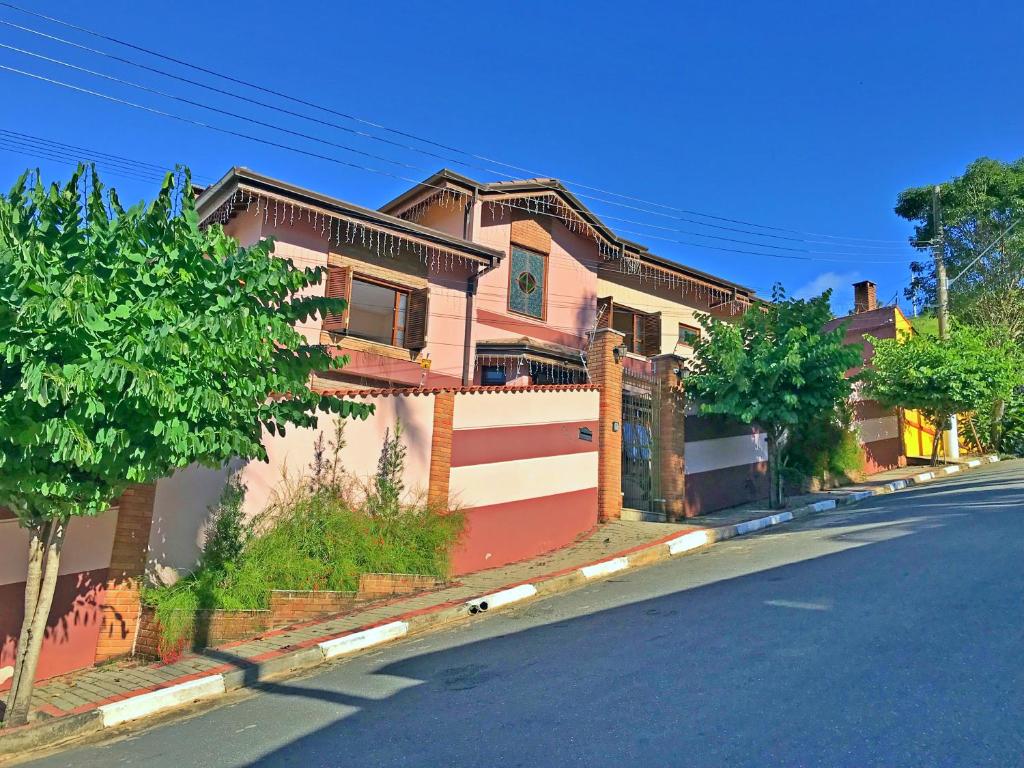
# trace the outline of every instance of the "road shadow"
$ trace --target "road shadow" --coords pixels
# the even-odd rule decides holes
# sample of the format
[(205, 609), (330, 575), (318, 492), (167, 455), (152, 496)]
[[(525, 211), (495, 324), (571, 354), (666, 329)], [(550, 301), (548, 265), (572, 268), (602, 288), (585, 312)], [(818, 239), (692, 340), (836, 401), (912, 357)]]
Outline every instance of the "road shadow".
[[(1024, 490), (994, 481), (978, 487), (922, 490), (912, 509), (894, 518), (892, 509), (866, 509), (862, 519), (836, 521), (830, 542), (847, 547), (788, 564), (689, 587), (673, 588), (656, 597), (559, 619), (555, 601), (540, 602), (493, 621), (494, 636), (427, 652), (396, 648), (401, 657), (365, 673), (417, 681), (384, 699), (337, 694), (348, 667), (372, 665), (359, 659), (318, 676), (316, 685), (274, 684), (263, 689), (280, 697), (310, 696), (349, 708), (335, 720), (256, 759), (252, 765), (454, 766), (641, 765), (1019, 765), (1020, 743), (997, 735), (1013, 733), (1020, 722), (1024, 619), (1018, 611), (991, 610), (1024, 589), (1021, 571)], [(858, 537), (852, 526), (875, 523), (891, 535)]]

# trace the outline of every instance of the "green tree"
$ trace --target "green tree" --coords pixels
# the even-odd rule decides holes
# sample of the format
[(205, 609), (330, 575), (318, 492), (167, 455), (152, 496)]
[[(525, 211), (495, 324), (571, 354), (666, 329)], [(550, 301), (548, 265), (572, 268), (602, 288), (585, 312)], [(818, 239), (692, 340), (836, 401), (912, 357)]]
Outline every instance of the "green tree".
[[(1012, 225), (1024, 216), (1024, 158), (1008, 163), (981, 157), (969, 166), (964, 174), (941, 184), (942, 221), (944, 232), (944, 256), (950, 278), (960, 276), (951, 284), (949, 292), (950, 311), (961, 322), (1000, 329), (1018, 343), (1024, 344), (1024, 220), (1012, 230)], [(894, 212), (916, 225), (911, 242), (916, 245), (928, 243), (935, 235), (932, 223), (932, 185), (907, 189), (899, 195)], [(906, 297), (934, 307), (936, 301), (936, 281), (933, 260), (929, 258), (911, 265), (913, 278)], [(989, 246), (993, 246), (983, 257), (974, 262)]]
[(193, 462), (219, 467), (231, 457), (266, 460), (262, 432), (283, 433), (286, 425), (315, 426), (317, 410), (365, 418), (366, 406), (319, 396), (307, 387), (311, 372), (343, 365), (323, 348), (308, 344), (293, 325), (327, 310), (338, 311), (338, 301), (295, 295), (324, 278), (323, 269), (302, 269), (274, 256), (272, 239), (243, 248), (218, 225), (200, 227), (188, 173), (168, 174), (154, 202), (124, 209), (114, 191), (103, 188), (94, 171), (80, 166), (66, 184), (46, 186), (24, 174), (0, 202), (0, 504), (12, 510), (30, 538), (24, 612), (5, 724), (25, 723), (41, 643), (53, 597), (63, 540), (71, 517), (101, 514), (130, 484), (151, 482)]
[(833, 413), (838, 403), (850, 396), (851, 386), (844, 373), (860, 362), (859, 346), (843, 344), (843, 327), (826, 332), (822, 329), (832, 316), (829, 308), (830, 290), (811, 300), (787, 299), (780, 285), (775, 286), (772, 303), (751, 309), (736, 323), (721, 321), (705, 315), (699, 319), (706, 332), (695, 348), (695, 358), (686, 385), (688, 396), (697, 402), (703, 413), (727, 415), (744, 423), (759, 425), (766, 433), (769, 465), (771, 506), (778, 507), (784, 503), (781, 471), (781, 457), (788, 431), (800, 424)]
[[(874, 347), (871, 369), (864, 373), (865, 393), (885, 406), (919, 410), (943, 432), (948, 429), (950, 415), (985, 409), (993, 402), (1009, 397), (1021, 380), (1021, 353), (1013, 343), (997, 338), (996, 332), (955, 325), (948, 340), (921, 334), (894, 339), (867, 338)], [(937, 461), (940, 433), (933, 446), (932, 463)]]

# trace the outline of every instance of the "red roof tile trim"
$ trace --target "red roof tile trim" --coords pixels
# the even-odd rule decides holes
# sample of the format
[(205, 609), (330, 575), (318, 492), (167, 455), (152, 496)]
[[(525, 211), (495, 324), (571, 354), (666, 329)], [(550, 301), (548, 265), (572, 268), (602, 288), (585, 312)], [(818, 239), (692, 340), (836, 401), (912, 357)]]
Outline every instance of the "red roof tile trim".
[(539, 392), (578, 391), (601, 391), (597, 385), (585, 384), (567, 384), (565, 385), (497, 386), (439, 387), (359, 389), (355, 388), (315, 389), (321, 395), (341, 397), (353, 397), (435, 395), (443, 393), (470, 394)]

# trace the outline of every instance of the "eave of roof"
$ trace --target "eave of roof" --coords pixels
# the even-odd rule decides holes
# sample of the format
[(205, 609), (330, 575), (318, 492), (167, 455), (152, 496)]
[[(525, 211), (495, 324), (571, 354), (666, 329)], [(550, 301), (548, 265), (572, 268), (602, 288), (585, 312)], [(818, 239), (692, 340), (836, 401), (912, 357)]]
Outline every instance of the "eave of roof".
[(557, 179), (549, 178), (539, 178), (481, 183), (446, 168), (439, 171), (382, 206), (379, 210), (389, 213), (400, 211), (411, 204), (420, 196), (444, 188), (459, 187), (483, 197), (496, 195), (535, 192), (557, 194), (585, 220), (609, 241), (617, 244), (637, 258), (677, 273), (685, 277), (693, 277), (737, 291), (738, 297), (752, 302), (757, 300), (754, 289), (653, 254), (642, 244), (620, 237)]
[(218, 181), (204, 190), (196, 203), (200, 219), (214, 211), (241, 186), (285, 198), (298, 204), (315, 207), (354, 219), (385, 227), (404, 234), (457, 251), (487, 264), (494, 264), (504, 257), (503, 251), (475, 243), (375, 210), (367, 208), (263, 175), (244, 167), (233, 167)]

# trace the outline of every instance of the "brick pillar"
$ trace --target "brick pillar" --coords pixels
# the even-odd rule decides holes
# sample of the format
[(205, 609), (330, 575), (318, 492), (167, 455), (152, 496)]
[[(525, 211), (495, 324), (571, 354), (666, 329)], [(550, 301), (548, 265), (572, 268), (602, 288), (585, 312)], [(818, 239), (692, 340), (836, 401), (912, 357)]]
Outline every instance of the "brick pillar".
[(621, 363), (615, 361), (614, 349), (623, 344), (624, 334), (609, 328), (601, 328), (596, 331), (588, 357), (588, 367), (592, 382), (601, 388), (600, 398), (598, 448), (599, 452), (598, 497), (599, 519), (605, 521), (621, 518), (622, 500), (621, 469), (622, 369)]
[(451, 392), (441, 392), (435, 395), (434, 403), (433, 426), (429, 473), (428, 504), (447, 509), (449, 503), (451, 458), (451, 450), (455, 394)]
[(155, 494), (155, 484), (131, 486), (122, 496), (118, 503), (118, 514), (105, 593), (100, 632), (96, 652), (96, 662), (131, 653), (137, 631), (140, 609), (140, 587), (146, 565)]
[(665, 354), (653, 358), (658, 398), (658, 467), (661, 495), (664, 500), (666, 513), (669, 520), (677, 520), (686, 517), (685, 474), (685, 402), (682, 378), (680, 374), (684, 361), (675, 355)]

